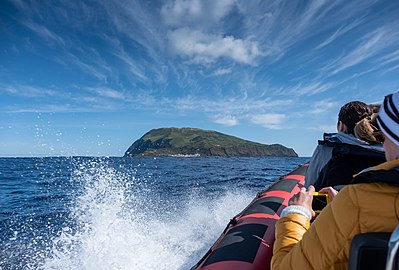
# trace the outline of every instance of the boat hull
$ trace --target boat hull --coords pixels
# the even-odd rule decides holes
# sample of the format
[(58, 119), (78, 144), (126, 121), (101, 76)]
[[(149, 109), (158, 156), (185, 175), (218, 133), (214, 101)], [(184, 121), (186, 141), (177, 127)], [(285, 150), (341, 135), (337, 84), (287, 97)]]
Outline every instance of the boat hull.
[(196, 265), (191, 268), (191, 270), (239, 270), (269, 269), (273, 250), (273, 246), (275, 238), (275, 223), (280, 217), (281, 212), (288, 204), (288, 202), (293, 195), (299, 192), (300, 188), (304, 185), (307, 163), (297, 168), (288, 174), (280, 178), (265, 190), (258, 193), (251, 203), (240, 213), (230, 220), (226, 228), (216, 242)]

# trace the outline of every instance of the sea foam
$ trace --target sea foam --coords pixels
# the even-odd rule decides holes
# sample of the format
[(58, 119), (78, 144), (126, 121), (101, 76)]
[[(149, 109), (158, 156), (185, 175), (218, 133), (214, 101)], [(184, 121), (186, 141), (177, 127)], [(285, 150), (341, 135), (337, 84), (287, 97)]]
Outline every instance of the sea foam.
[(210, 197), (199, 195), (193, 190), (188, 192), (190, 198), (183, 198), (188, 201), (182, 206), (176, 202), (176, 206), (170, 204), (166, 213), (164, 203), (159, 196), (154, 196), (154, 190), (145, 185), (148, 179), (133, 177), (116, 170), (104, 162), (95, 162), (91, 161), (80, 166), (73, 175), (73, 180), (81, 182), (82, 191), (78, 193), (70, 210), (70, 217), (77, 224), (74, 228), (64, 227), (59, 235), (53, 238), (50, 244), (50, 253), (41, 265), (40, 269), (188, 269), (201, 258), (221, 233), (229, 220), (249, 203), (254, 195), (244, 191), (225, 191), (220, 196)]

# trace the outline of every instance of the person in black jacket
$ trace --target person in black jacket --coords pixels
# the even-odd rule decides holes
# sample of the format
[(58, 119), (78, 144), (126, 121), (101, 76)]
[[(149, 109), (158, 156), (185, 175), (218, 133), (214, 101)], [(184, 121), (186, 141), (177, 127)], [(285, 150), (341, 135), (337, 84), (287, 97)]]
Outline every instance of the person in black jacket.
[[(386, 161), (385, 156), (383, 151), (379, 151), (355, 145), (340, 143), (333, 146), (332, 157), (323, 168), (320, 173), (317, 180), (314, 185), (315, 189), (319, 190), (325, 187), (334, 186), (338, 189), (343, 185), (349, 184), (353, 176), (353, 175), (366, 168), (382, 163)], [(378, 114), (375, 113), (359, 121), (354, 128), (354, 132), (357, 138), (371, 145), (382, 147), (383, 140), (381, 131), (378, 127), (376, 120)]]
[[(350, 164), (353, 159), (363, 155), (367, 150), (371, 150), (377, 153), (378, 156), (383, 158), (375, 161), (368, 162), (363, 166), (371, 166), (382, 162), (384, 158), (384, 153), (382, 145), (372, 145), (355, 137), (354, 132), (356, 124), (361, 120), (371, 115), (372, 111), (371, 107), (365, 103), (358, 101), (352, 101), (341, 107), (338, 117), (337, 129), (338, 133), (333, 133), (331, 134), (325, 133), (323, 140), (319, 142), (311, 158), (305, 179), (305, 186), (308, 187), (315, 184), (318, 180), (323, 169), (330, 160), (334, 157), (345, 155), (347, 152), (349, 156), (345, 158), (345, 163)], [(353, 166), (353, 173), (349, 172), (349, 180), (353, 174), (366, 167), (361, 166)], [(326, 170), (321, 177), (325, 177)], [(348, 181), (348, 176), (344, 178)], [(363, 164), (363, 161), (358, 164)]]

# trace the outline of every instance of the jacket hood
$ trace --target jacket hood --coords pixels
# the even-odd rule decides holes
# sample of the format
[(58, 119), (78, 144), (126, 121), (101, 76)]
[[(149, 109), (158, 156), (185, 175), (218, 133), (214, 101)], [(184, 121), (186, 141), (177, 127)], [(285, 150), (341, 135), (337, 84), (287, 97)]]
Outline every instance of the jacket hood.
[(362, 140), (361, 140), (350, 134), (342, 133), (340, 132), (336, 134), (336, 135), (339, 140), (344, 143), (360, 146), (364, 148), (375, 150), (379, 151), (384, 152), (384, 149), (382, 144), (371, 144)]
[(323, 141), (319, 141), (319, 144), (325, 144), (333, 146), (335, 144), (339, 143), (343, 143), (358, 146), (366, 149), (380, 152), (384, 152), (384, 149), (382, 144), (371, 144), (362, 140), (359, 139), (353, 135), (340, 132), (336, 133), (324, 133), (323, 136)]

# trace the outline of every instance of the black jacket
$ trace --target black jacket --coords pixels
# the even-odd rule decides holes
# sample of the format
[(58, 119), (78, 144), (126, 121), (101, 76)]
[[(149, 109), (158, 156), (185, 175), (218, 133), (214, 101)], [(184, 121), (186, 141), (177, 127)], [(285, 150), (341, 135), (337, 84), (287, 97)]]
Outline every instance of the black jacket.
[(321, 188), (331, 186), (346, 185), (351, 182), (354, 174), (358, 173), (364, 169), (370, 167), (380, 164), (386, 161), (385, 156), (383, 152), (377, 151), (354, 145), (342, 143), (335, 143), (333, 146), (332, 157), (322, 169), (314, 185), (316, 190), (320, 190)]
[(374, 183), (379, 182), (393, 184), (399, 184), (399, 167), (396, 167), (396, 168), (388, 170), (367, 170), (356, 175), (351, 182), (351, 184), (366, 183)]

